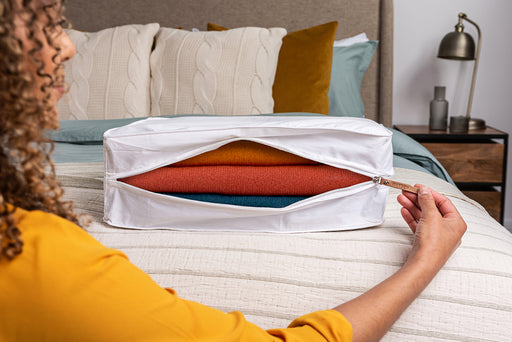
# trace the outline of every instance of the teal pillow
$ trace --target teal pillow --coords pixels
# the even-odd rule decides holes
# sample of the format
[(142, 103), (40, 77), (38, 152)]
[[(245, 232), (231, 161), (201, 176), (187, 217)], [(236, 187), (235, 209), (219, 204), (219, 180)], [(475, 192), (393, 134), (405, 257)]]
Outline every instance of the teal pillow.
[(363, 102), (361, 96), (361, 84), (363, 76), (368, 68), (374, 54), (378, 41), (371, 41), (356, 43), (349, 46), (337, 47), (333, 47), (333, 60), (331, 74), (331, 81), (328, 94), (329, 100), (329, 115), (336, 116), (340, 116), (363, 117), (365, 112)]

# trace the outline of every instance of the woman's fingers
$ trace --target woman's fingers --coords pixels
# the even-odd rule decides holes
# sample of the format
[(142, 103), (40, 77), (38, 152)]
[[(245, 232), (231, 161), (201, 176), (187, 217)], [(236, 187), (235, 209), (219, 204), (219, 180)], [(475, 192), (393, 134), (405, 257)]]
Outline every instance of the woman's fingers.
[[(402, 195), (403, 195), (408, 198), (419, 207), (418, 200), (418, 198), (417, 194), (412, 193), (407, 191), (402, 191)], [(414, 186), (418, 188), (419, 188), (419, 186), (418, 184)]]
[(438, 193), (433, 190), (431, 190), (432, 195), (437, 206), (440, 212), (443, 217), (448, 217), (459, 216), (459, 215), (458, 211), (453, 203), (446, 197)]
[(413, 233), (415, 233), (416, 232), (416, 228), (418, 224), (418, 222), (410, 212), (409, 210), (404, 207), (402, 208), (401, 209), (401, 214), (404, 220), (407, 224)]
[(398, 201), (400, 205), (408, 210), (415, 220), (419, 220), (421, 218), (422, 214), (421, 210), (418, 205), (416, 199), (416, 195), (412, 194), (414, 197), (415, 198), (411, 199), (411, 196), (409, 196), (405, 194), (400, 194), (397, 198)]

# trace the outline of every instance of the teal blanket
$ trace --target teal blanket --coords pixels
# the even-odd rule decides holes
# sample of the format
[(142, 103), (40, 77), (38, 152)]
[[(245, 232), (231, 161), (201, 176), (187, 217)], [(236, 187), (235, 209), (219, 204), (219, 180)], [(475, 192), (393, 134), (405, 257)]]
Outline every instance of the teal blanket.
[[(417, 169), (421, 171), (427, 170), (430, 173), (453, 184), (455, 184), (445, 169), (433, 155), (423, 146), (405, 134), (394, 129), (390, 129), (393, 133), (392, 140), (394, 159), (394, 166), (412, 169)], [(402, 166), (396, 165), (401, 164)], [(420, 169), (417, 168), (419, 165)]]
[[(55, 143), (55, 148), (51, 158), (57, 163), (103, 162), (103, 133), (109, 129), (126, 125), (146, 118), (131, 118), (129, 119), (93, 120), (67, 120), (61, 121), (59, 130), (55, 131), (48, 131), (48, 135)], [(389, 129), (393, 132), (392, 141), (394, 156), (394, 166), (403, 168), (412, 169), (428, 173), (436, 176), (453, 184), (453, 182), (444, 168), (429, 151), (416, 141), (404, 134), (394, 129)], [(316, 115), (310, 113), (281, 113), (278, 115), (295, 116)]]

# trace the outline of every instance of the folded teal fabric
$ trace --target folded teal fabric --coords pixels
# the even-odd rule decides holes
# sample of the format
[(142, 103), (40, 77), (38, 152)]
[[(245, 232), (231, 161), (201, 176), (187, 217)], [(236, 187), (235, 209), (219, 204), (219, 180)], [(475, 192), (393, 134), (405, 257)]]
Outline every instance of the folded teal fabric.
[(250, 196), (214, 194), (204, 193), (195, 194), (187, 193), (161, 193), (163, 194), (196, 201), (242, 206), (257, 207), (283, 208), (297, 202), (308, 198), (308, 196)]

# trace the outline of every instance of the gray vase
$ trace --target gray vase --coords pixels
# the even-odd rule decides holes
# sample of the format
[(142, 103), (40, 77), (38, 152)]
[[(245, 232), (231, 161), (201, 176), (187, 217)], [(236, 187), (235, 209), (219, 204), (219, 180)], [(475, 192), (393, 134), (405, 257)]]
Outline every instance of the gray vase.
[(447, 128), (448, 106), (448, 102), (445, 98), (445, 93), (446, 87), (442, 86), (435, 86), (434, 91), (434, 99), (430, 103), (430, 109), (429, 130), (446, 130)]

